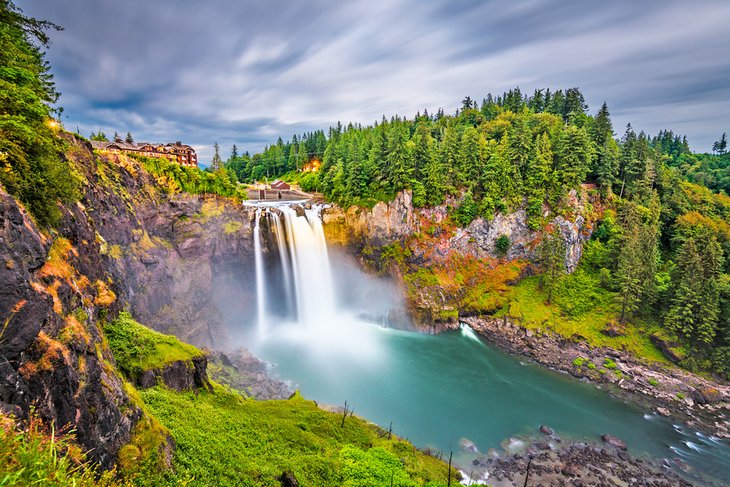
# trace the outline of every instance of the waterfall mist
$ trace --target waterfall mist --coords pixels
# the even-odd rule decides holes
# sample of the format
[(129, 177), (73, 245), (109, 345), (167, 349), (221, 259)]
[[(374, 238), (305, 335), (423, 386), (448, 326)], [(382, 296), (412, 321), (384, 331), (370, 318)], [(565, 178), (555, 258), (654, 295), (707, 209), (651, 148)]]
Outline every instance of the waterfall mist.
[(384, 360), (379, 343), (382, 326), (408, 327), (410, 324), (398, 288), (387, 280), (369, 276), (359, 270), (355, 262), (343, 252), (334, 252), (327, 246), (321, 220), (321, 206), (304, 207), (300, 204), (284, 203), (258, 203), (255, 210), (254, 237), (256, 272), (256, 315), (254, 328), (249, 325), (246, 335), (246, 345), (254, 351), (264, 351), (271, 347), (286, 347), (291, 353), (302, 354), (329, 370), (340, 360), (380, 363)]

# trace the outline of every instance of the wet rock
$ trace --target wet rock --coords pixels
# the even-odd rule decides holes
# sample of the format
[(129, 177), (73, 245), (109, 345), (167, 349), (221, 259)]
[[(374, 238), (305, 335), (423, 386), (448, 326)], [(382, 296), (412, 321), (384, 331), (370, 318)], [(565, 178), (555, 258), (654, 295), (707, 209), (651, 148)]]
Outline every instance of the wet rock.
[(666, 408), (662, 407), (657, 407), (656, 406), (655, 411), (662, 416), (667, 417), (671, 416), (671, 412)]
[(145, 371), (136, 378), (135, 385), (144, 388), (153, 387), (161, 383), (170, 389), (177, 391), (188, 391), (198, 389), (206, 389), (212, 392), (212, 387), (207, 375), (207, 358), (204, 356), (199, 356), (187, 361), (182, 360), (173, 362), (161, 368), (156, 369), (152, 369)]
[(607, 434), (603, 434), (605, 435), (601, 435), (601, 440), (605, 443), (619, 449), (623, 450), (627, 450), (627, 446), (625, 442), (619, 438), (615, 436)]
[(722, 394), (717, 388), (713, 387), (700, 387), (702, 388), (697, 388), (692, 391), (692, 397), (694, 401), (698, 404), (702, 405), (709, 404), (715, 404), (723, 400)]
[(477, 447), (476, 444), (467, 438), (461, 438), (459, 441), (459, 445), (462, 450), (465, 451), (469, 452), (478, 453), (479, 452)]
[(546, 425), (540, 425), (539, 430), (542, 434), (549, 436), (554, 436), (555, 433), (553, 429)]

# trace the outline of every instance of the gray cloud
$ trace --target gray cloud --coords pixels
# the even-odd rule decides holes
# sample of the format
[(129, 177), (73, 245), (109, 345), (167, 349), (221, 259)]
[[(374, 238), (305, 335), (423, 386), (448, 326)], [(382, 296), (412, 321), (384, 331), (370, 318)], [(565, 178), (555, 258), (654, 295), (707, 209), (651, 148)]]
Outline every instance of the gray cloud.
[(49, 55), (70, 129), (132, 132), (136, 138), (156, 141), (183, 140), (198, 147), (202, 161), (211, 158), (213, 141), (219, 141), (226, 157), (231, 143), (253, 153), (278, 137), (329, 126), (338, 120), (367, 123), (392, 114), (411, 115), (421, 108), (453, 110), (466, 94), (478, 99), (519, 85), (525, 93), (541, 87), (581, 87), (594, 111), (607, 100), (618, 133), (628, 122), (652, 134), (665, 127), (688, 136), (694, 150), (707, 150), (723, 131), (730, 129), (730, 60), (728, 56), (730, 3), (723, 1), (634, 1), (536, 0), (513, 2), (448, 1), (420, 2), (415, 0), (334, 2), (142, 0), (17, 0), (28, 15), (50, 19), (67, 29), (54, 35)]

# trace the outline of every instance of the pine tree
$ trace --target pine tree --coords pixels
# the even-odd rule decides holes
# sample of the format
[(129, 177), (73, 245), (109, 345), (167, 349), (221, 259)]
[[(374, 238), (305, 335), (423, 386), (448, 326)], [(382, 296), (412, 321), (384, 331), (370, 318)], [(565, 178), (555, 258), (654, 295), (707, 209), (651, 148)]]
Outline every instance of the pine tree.
[(463, 175), (462, 178), (465, 182), (467, 187), (472, 188), (477, 184), (479, 172), (482, 165), (481, 156), (481, 137), (477, 130), (473, 127), (469, 126), (464, 131), (461, 140), (458, 158), (460, 163), (460, 173)]
[(557, 160), (556, 175), (562, 186), (563, 193), (567, 192), (570, 188), (575, 188), (584, 181), (588, 172), (591, 156), (591, 149), (587, 134), (584, 129), (569, 125), (561, 132), (557, 153)]
[(413, 163), (411, 155), (407, 146), (408, 138), (408, 131), (404, 124), (400, 122), (392, 123), (388, 132), (387, 141), (387, 153), (386, 157), (387, 165), (387, 180), (389, 186), (392, 191), (399, 191), (410, 186), (413, 169)]
[(693, 235), (684, 240), (677, 255), (677, 265), (673, 279), (673, 290), (670, 308), (665, 319), (665, 326), (676, 333), (686, 337), (697, 348), (705, 347), (713, 342), (717, 332), (720, 312), (719, 291), (719, 279), (722, 262), (722, 250), (714, 235), (708, 232), (700, 238)]
[(525, 178), (525, 190), (527, 194), (527, 205), (528, 223), (532, 229), (536, 229), (540, 226), (538, 220), (542, 213), (542, 206), (548, 194), (549, 189), (552, 185), (551, 178), (553, 159), (553, 155), (550, 140), (546, 132), (537, 138), (534, 150), (534, 154), (532, 162), (527, 166)]
[(239, 156), (238, 154), (238, 150), (236, 144), (233, 144), (231, 152), (231, 157), (230, 155), (229, 162), (231, 162), (237, 160)]
[(452, 127), (446, 127), (444, 130), (440, 147), (440, 151), (441, 164), (447, 172), (447, 185), (448, 189), (452, 190), (461, 186), (463, 181), (459, 169), (459, 138), (456, 129)]
[(300, 171), (301, 171), (305, 164), (309, 163), (309, 159), (306, 146), (304, 143), (300, 143), (298, 149), (295, 168)]
[(413, 138), (414, 146), (413, 154), (414, 164), (414, 179), (421, 182), (425, 176), (425, 169), (431, 156), (432, 148), (432, 139), (429, 127), (424, 123), (419, 123), (416, 128)]
[(615, 142), (612, 124), (606, 102), (604, 102), (601, 108), (594, 118), (594, 122), (591, 127), (590, 134), (591, 139), (596, 150), (596, 154), (592, 166), (592, 174), (598, 182), (605, 193), (610, 192), (618, 170), (617, 161), (617, 155), (618, 147)]
[(125, 142), (129, 144), (133, 144), (134, 142), (134, 140), (131, 134), (132, 133), (128, 131), (125, 138)]
[(727, 151), (727, 140), (725, 131), (722, 135), (720, 140), (716, 141), (713, 145), (713, 152), (715, 152), (721, 155), (725, 154)]
[(545, 234), (538, 248), (538, 253), (540, 265), (542, 269), (540, 276), (540, 286), (543, 291), (547, 292), (547, 303), (551, 302), (553, 292), (566, 272), (565, 262), (566, 252), (566, 247), (560, 227), (556, 225), (553, 229)]
[(210, 167), (211, 171), (216, 172), (222, 168), (222, 162), (219, 151), (219, 145), (216, 141), (214, 144), (214, 155), (212, 159)]
[(619, 320), (621, 324), (625, 323), (629, 316), (641, 308), (641, 304), (646, 308), (652, 304), (655, 297), (655, 277), (658, 260), (659, 212), (658, 197), (652, 200), (652, 207), (648, 209), (628, 201), (622, 209), (621, 218), (622, 237), (620, 242), (617, 263), (616, 277), (621, 295), (621, 314)]

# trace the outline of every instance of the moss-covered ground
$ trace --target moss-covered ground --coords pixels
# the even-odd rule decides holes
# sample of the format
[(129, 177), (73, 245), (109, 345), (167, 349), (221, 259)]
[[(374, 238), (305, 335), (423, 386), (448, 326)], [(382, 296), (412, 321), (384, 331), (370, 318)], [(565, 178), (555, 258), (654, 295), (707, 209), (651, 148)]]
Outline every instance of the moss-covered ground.
[(601, 332), (609, 322), (615, 322), (620, 313), (620, 306), (617, 293), (606, 290), (590, 282), (592, 277), (580, 270), (574, 274), (565, 277), (556, 290), (551, 303), (547, 303), (547, 294), (540, 288), (539, 277), (529, 277), (521, 280), (514, 286), (509, 287), (505, 306), (498, 312), (497, 316), (507, 315), (528, 329), (544, 331), (550, 330), (566, 338), (584, 340), (592, 346), (597, 347), (604, 346), (627, 351), (638, 357), (651, 361), (668, 363), (667, 359), (651, 341), (649, 337), (658, 327), (644, 320), (636, 319), (626, 324), (624, 336), (611, 337)]
[(296, 395), (289, 400), (267, 401), (248, 400), (217, 385), (213, 392), (179, 393), (158, 387), (140, 392), (147, 409), (172, 433), (177, 446), (174, 457), (174, 471), (136, 477), (135, 483), (139, 485), (175, 485), (188, 482), (192, 485), (280, 486), (279, 477), (285, 472), (293, 473), (301, 486), (377, 486), (388, 485), (401, 486), (428, 485), (433, 487), (447, 484), (448, 468), (444, 463), (416, 449), (413, 445), (394, 437), (390, 441), (380, 428), (357, 417), (348, 416), (342, 424), (343, 415), (322, 410), (313, 402)]
[(104, 325), (104, 332), (115, 358), (117, 366), (122, 373), (131, 378), (136, 377), (139, 373), (152, 369), (160, 368), (172, 362), (189, 360), (203, 353), (195, 347), (182, 342), (173, 336), (164, 334), (151, 330), (136, 322), (128, 313), (122, 312), (116, 320)]

